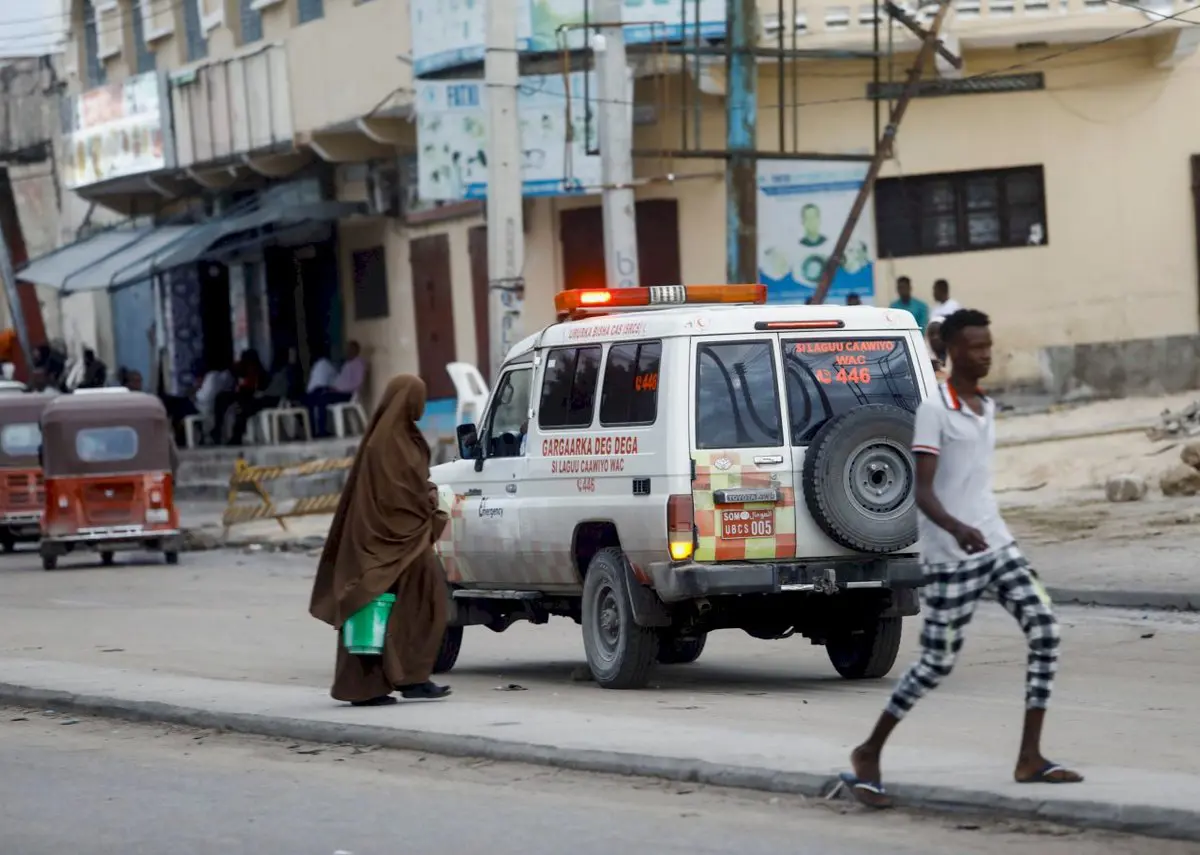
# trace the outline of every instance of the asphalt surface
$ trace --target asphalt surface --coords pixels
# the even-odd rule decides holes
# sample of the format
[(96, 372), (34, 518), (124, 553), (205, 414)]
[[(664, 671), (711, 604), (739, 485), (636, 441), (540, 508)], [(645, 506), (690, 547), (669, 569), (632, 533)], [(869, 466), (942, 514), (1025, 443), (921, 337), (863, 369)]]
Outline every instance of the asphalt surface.
[(1191, 844), (1069, 830), (1045, 824), (1004, 822), (968, 817), (938, 818), (900, 812), (868, 813), (857, 807), (639, 779), (581, 775), (557, 770), (383, 751), (316, 746), (6, 708), (0, 710), (0, 850), (15, 855), (305, 855), (391, 855), (398, 852), (429, 852), (444, 855), (598, 855), (631, 850), (698, 855), (709, 853), (824, 855), (950, 855), (1037, 852), (1041, 855), (1182, 855), (1199, 849)]

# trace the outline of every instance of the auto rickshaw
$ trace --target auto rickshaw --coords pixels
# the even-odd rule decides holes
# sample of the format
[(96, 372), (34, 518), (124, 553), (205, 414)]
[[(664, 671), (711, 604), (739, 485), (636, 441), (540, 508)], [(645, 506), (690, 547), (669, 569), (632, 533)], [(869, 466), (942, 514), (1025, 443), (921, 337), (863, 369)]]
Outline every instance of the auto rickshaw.
[(42, 441), (39, 423), (42, 413), (52, 399), (48, 394), (2, 393), (0, 397), (0, 546), (6, 552), (12, 552), (18, 542), (39, 540), (44, 501), (43, 479), (38, 456)]
[(170, 421), (161, 400), (153, 396), (119, 387), (82, 390), (55, 398), (43, 411), (41, 425), (43, 441), (42, 459), (45, 481), (45, 507), (40, 551), (44, 570), (54, 569), (60, 556), (79, 550), (99, 551), (103, 565), (112, 565), (115, 551), (143, 549), (164, 552), (167, 564), (177, 564), (182, 541), (178, 515), (174, 502), (174, 473), (177, 458)]

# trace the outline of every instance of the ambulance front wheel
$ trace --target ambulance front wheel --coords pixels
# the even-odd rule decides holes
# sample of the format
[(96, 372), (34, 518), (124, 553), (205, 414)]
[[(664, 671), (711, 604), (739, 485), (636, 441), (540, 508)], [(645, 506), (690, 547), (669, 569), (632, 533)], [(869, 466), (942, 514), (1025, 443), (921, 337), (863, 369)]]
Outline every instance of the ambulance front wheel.
[(593, 678), (600, 687), (611, 689), (635, 689), (644, 687), (659, 652), (659, 638), (656, 629), (638, 626), (626, 587), (626, 559), (620, 548), (606, 548), (597, 552), (588, 565), (582, 596), (582, 626), (586, 659)]

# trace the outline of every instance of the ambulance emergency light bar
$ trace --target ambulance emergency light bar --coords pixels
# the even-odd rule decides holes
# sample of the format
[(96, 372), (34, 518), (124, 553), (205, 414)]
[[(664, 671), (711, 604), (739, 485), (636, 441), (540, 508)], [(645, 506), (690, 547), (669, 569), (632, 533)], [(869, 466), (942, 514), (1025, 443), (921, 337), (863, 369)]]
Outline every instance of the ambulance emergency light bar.
[(709, 304), (765, 304), (767, 295), (766, 285), (739, 285), (676, 285), (606, 289), (579, 289), (562, 291), (555, 296), (555, 305), (559, 318), (577, 318), (592, 314), (603, 314), (613, 310)]

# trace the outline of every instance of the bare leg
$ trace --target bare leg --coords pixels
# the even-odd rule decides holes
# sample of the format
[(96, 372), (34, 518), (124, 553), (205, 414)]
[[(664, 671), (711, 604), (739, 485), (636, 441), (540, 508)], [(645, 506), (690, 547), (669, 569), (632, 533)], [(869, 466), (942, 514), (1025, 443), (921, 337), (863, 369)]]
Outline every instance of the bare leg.
[[(860, 781), (871, 782), (881, 782), (882, 778), (880, 762), (881, 754), (887, 739), (899, 722), (898, 718), (886, 710), (880, 717), (867, 740), (852, 751), (851, 762), (855, 777)], [(873, 796), (874, 794), (867, 793), (859, 796)]]

